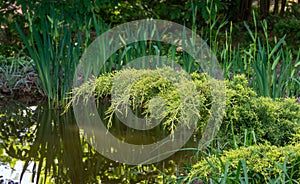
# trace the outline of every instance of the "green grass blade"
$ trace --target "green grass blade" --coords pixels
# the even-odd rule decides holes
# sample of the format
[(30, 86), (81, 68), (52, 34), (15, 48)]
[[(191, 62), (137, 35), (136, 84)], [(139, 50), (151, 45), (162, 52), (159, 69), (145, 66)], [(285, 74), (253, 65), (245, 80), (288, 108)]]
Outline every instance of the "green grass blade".
[(281, 45), (284, 41), (286, 36), (287, 35), (284, 35), (275, 46), (272, 50), (268, 56), (268, 59), (272, 59), (271, 58)]
[(246, 163), (244, 160), (241, 160), (242, 168), (243, 168), (244, 180), (245, 183), (249, 183), (248, 173)]

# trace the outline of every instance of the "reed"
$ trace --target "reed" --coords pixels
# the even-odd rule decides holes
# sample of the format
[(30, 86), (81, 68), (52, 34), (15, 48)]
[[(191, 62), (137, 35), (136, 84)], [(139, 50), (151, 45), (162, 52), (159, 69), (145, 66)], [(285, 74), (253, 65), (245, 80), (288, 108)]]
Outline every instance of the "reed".
[(242, 48), (239, 46), (233, 50), (231, 37), (232, 31), (232, 24), (230, 27), (229, 36), (226, 31), (226, 40), (223, 49), (217, 50), (217, 54), (220, 58), (223, 68), (224, 76), (229, 79), (236, 74), (245, 74), (249, 81), (249, 85), (261, 96), (276, 98), (281, 97), (299, 97), (300, 79), (299, 73), (300, 67), (300, 61), (299, 59), (300, 53), (299, 49), (297, 56), (293, 55), (291, 50), (283, 45), (284, 44), (285, 36), (278, 40), (275, 36), (272, 40), (268, 34), (267, 21), (262, 21), (261, 25), (263, 33), (263, 38), (259, 36), (257, 23), (255, 15), (253, 13), (254, 26), (254, 30), (253, 32), (246, 22), (244, 24), (252, 40), (246, 48)]
[[(55, 13), (53, 6), (48, 17), (43, 17), (41, 22), (37, 25), (32, 18), (28, 17), (30, 24), (30, 33), (27, 37), (22, 31), (21, 28), (17, 25), (18, 30), (31, 58), (33, 59), (37, 72), (38, 72), (40, 81), (44, 91), (48, 98), (48, 102), (49, 106), (56, 106), (64, 105), (66, 100), (66, 95), (71, 89), (74, 72), (82, 52), (87, 45), (87, 42), (83, 39), (81, 31), (76, 32), (72, 31), (71, 27), (63, 22), (61, 17)], [(89, 34), (86, 30), (85, 35), (85, 39), (89, 39)], [(78, 22), (82, 19), (77, 19), (77, 25), (82, 25)], [(86, 29), (87, 31), (90, 25), (88, 24)]]

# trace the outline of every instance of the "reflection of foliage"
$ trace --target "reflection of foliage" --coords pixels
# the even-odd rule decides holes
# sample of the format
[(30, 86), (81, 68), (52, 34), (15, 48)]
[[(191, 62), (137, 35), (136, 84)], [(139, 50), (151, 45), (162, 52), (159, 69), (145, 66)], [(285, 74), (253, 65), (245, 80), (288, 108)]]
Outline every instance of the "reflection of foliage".
[(35, 133), (34, 124), (36, 120), (36, 115), (33, 114), (32, 110), (28, 107), (20, 105), (19, 106), (14, 105), (10, 106), (0, 106), (1, 114), (0, 119), (1, 125), (0, 123), (1, 128), (0, 139), (3, 140), (3, 144), (5, 148), (7, 153), (11, 156), (15, 158), (22, 159), (26, 158), (28, 155), (29, 146), (34, 139), (35, 138), (34, 133)]
[(24, 171), (28, 165), (32, 161), (36, 163), (36, 172), (39, 181), (44, 181), (47, 183), (98, 183), (100, 180), (105, 183), (109, 182), (118, 183), (135, 183), (146, 180), (155, 183), (164, 181), (164, 177), (157, 177), (161, 175), (161, 169), (165, 173), (170, 173), (174, 172), (174, 164), (167, 163), (164, 168), (159, 168), (155, 165), (141, 166), (129, 166), (106, 159), (97, 152), (88, 144), (86, 140), (81, 138), (77, 125), (72, 112), (62, 114), (56, 110), (50, 109), (46, 106), (39, 106), (34, 112), (22, 105), (13, 105), (8, 108), (1, 107), (0, 117), (1, 121), (1, 131), (0, 135), (5, 149), (10, 157), (5, 157), (1, 153), (0, 162), (8, 162), (13, 164), (14, 160), (22, 160), (25, 162)]
[(4, 146), (1, 142), (0, 145), (0, 165), (14, 162), (11, 160), (13, 160), (12, 158), (6, 155), (5, 146), (5, 144)]

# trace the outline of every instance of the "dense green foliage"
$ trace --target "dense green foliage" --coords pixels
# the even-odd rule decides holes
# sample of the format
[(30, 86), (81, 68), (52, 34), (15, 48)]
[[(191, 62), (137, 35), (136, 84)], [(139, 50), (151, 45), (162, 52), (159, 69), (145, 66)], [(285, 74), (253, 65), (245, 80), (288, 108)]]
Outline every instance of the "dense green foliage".
[[(287, 144), (291, 141), (292, 135), (296, 133), (299, 127), (300, 121), (300, 108), (295, 99), (276, 99), (275, 101), (269, 98), (263, 97), (250, 97), (244, 94), (246, 92), (228, 91), (228, 96), (232, 96), (229, 101), (226, 117), (222, 125), (220, 135), (223, 142), (227, 136), (227, 141), (231, 139), (234, 145), (248, 145), (246, 136), (251, 137), (253, 142), (262, 142), (269, 141), (273, 145), (280, 145), (282, 146)], [(227, 135), (231, 135), (231, 137)]]
[[(188, 107), (199, 117), (199, 127), (205, 127), (212, 110), (210, 109), (212, 101), (210, 82), (205, 74), (198, 74), (194, 73), (191, 75), (192, 83), (185, 80), (175, 82), (184, 75), (176, 72), (169, 68), (164, 68), (155, 70), (140, 70), (128, 69), (108, 75), (104, 75), (93, 81), (91, 80), (75, 90), (71, 102), (68, 104), (77, 103), (83, 99), (86, 103), (95, 92), (97, 98), (102, 98), (106, 96), (115, 95), (112, 99), (111, 106), (107, 113), (112, 119), (112, 114), (118, 111), (118, 105), (128, 103), (134, 111), (138, 109), (147, 118), (153, 118), (153, 116), (166, 117), (164, 123), (172, 127), (176, 125), (176, 120), (187, 111)], [(295, 99), (273, 99), (265, 97), (260, 97), (249, 87), (245, 76), (236, 75), (232, 81), (226, 81), (226, 113), (217, 140), (218, 144), (234, 147), (243, 145), (247, 145), (245, 137), (245, 131), (249, 132), (246, 136), (250, 136), (255, 143), (263, 143), (267, 141), (274, 145), (282, 146), (288, 144), (291, 140), (293, 134), (296, 134), (300, 126), (300, 105), (296, 103)], [(180, 93), (185, 94), (189, 98), (190, 91), (181, 91), (181, 89), (187, 89), (188, 85), (190, 90), (193, 85), (197, 96), (188, 99), (194, 99), (185, 107), (181, 103), (187, 101), (181, 99)], [(159, 100), (157, 105), (151, 99), (158, 96), (165, 101), (166, 112), (162, 110), (163, 106)], [(167, 80), (171, 76), (176, 76), (177, 76)], [(200, 129), (199, 132), (204, 131)]]
[[(225, 77), (229, 79), (236, 74), (245, 74), (251, 80), (250, 84), (260, 96), (281, 97), (287, 96), (292, 97), (300, 93), (300, 80), (297, 72), (300, 66), (298, 50), (283, 49), (286, 39), (292, 39), (290, 35), (284, 36), (284, 32), (294, 32), (293, 36), (298, 35), (294, 22), (298, 22), (298, 5), (295, 3), (287, 9), (286, 15), (293, 18), (285, 18), (293, 22), (286, 22), (269, 20), (261, 24), (255, 20), (262, 18), (255, 12), (253, 18), (254, 22), (252, 26), (245, 23), (245, 30), (250, 34), (242, 39), (247, 41), (240, 47), (236, 47), (234, 43), (236, 39), (234, 35), (239, 35), (243, 26), (236, 26), (228, 25), (228, 20), (239, 21), (236, 16), (241, 16), (242, 20), (251, 18), (251, 11), (247, 11), (247, 15), (241, 13), (233, 14), (228, 11), (233, 9), (237, 11), (252, 2), (212, 0), (202, 1), (162, 1), (158, 3), (150, 1), (124, 1), (118, 2), (105, 0), (101, 1), (72, 0), (58, 1), (47, 1), (43, 0), (35, 1), (20, 0), (15, 2), (5, 1), (1, 8), (4, 15), (2, 23), (7, 25), (16, 34), (15, 24), (17, 22), (20, 34), (30, 56), (33, 60), (40, 79), (41, 85), (49, 100), (56, 105), (65, 103), (65, 94), (71, 90), (72, 76), (79, 58), (95, 36), (99, 35), (110, 27), (126, 22), (143, 18), (167, 19), (190, 27), (204, 38), (215, 53), (222, 64)], [(171, 59), (182, 65), (189, 72), (202, 70), (198, 66), (194, 65), (192, 59), (185, 53), (177, 52), (174, 47), (152, 43), (147, 45), (136, 43), (137, 44), (128, 46), (127, 50), (120, 50), (111, 57), (104, 72), (121, 69), (122, 64), (127, 64), (129, 59), (134, 59), (146, 54), (170, 55)], [(269, 33), (272, 27), (281, 39), (273, 38)], [(266, 0), (261, 0), (261, 7)], [(14, 11), (8, 11), (11, 7)], [(286, 26), (281, 26), (283, 22)]]
[(206, 107), (201, 107), (204, 103), (205, 99), (203, 95), (197, 92), (193, 82), (189, 80), (187, 74), (182, 70), (179, 72), (174, 72), (174, 70), (169, 67), (164, 67), (164, 68), (153, 70), (145, 70), (128, 69), (118, 72), (100, 77), (94, 81), (90, 81), (74, 91), (74, 97), (70, 103), (76, 103), (83, 98), (86, 102), (93, 94), (93, 90), (97, 94), (97, 98), (102, 98), (109, 95), (112, 95), (111, 106), (108, 110), (107, 113), (109, 117), (109, 126), (111, 127), (113, 114), (120, 111), (119, 106), (125, 105), (125, 110), (127, 113), (129, 106), (135, 112), (141, 113), (148, 122), (153, 118), (158, 119), (164, 118), (163, 125), (168, 128), (169, 131), (173, 132), (179, 119), (183, 118), (185, 123), (190, 124), (189, 120), (185, 120), (192, 116), (196, 116), (201, 119), (203, 119), (198, 110)]
[[(240, 181), (244, 181), (252, 183), (259, 182), (291, 181), (298, 180), (300, 176), (296, 173), (299, 169), (299, 149), (300, 119), (300, 104), (296, 103), (296, 99), (290, 98), (278, 98), (274, 99), (267, 97), (259, 97), (249, 86), (245, 75), (237, 75), (230, 81), (225, 81), (226, 87), (226, 108), (225, 115), (218, 134), (212, 142), (210, 149), (218, 149), (216, 154), (214, 150), (212, 155), (206, 158), (205, 153), (197, 165), (195, 165), (186, 179), (190, 181), (197, 180), (223, 181), (227, 182)], [(212, 112), (211, 105), (212, 101), (211, 88), (207, 74), (192, 73), (190, 76), (193, 83), (184, 82), (182, 83), (176, 83), (174, 79), (166, 80), (168, 79), (164, 74), (174, 76), (172, 68), (164, 68), (155, 70), (142, 70), (128, 69), (113, 73), (101, 76), (84, 84), (82, 87), (75, 89), (71, 103), (81, 103), (82, 98), (86, 103), (90, 96), (96, 95), (97, 100), (106, 97), (110, 98), (112, 94), (120, 94), (111, 101), (111, 105), (106, 115), (110, 117), (118, 110), (118, 105), (125, 102), (129, 103), (132, 109), (139, 110), (143, 117), (147, 118), (164, 116), (164, 128), (175, 127), (180, 114), (185, 114), (186, 107), (178, 110), (182, 103), (177, 89), (193, 85), (197, 95), (193, 104), (198, 104), (193, 111), (199, 117), (197, 133), (200, 140), (209, 116)], [(165, 100), (165, 104), (155, 104), (151, 99), (158, 96)], [(168, 181), (175, 181), (176, 179), (169, 178)], [(186, 104), (190, 107), (195, 108), (190, 104)], [(163, 112), (167, 112), (167, 114), (159, 114)], [(168, 111), (163, 111), (164, 107)], [(172, 134), (172, 129), (168, 129)], [(180, 182), (182, 178), (177, 178)]]
[(281, 147), (272, 146), (268, 144), (262, 144), (246, 147), (241, 147), (238, 149), (227, 151), (220, 155), (213, 155), (210, 157), (201, 161), (194, 165), (187, 179), (188, 181), (197, 180), (206, 181), (203, 183), (217, 183), (221, 182), (228, 183), (284, 183), (288, 182), (292, 183), (296, 183), (300, 182), (300, 177), (299, 173), (300, 165), (300, 144), (298, 144)]
[[(113, 123), (114, 115), (119, 112), (120, 105), (128, 104), (124, 110), (131, 110), (148, 121), (154, 118), (163, 119), (162, 127), (171, 134), (182, 118), (197, 117), (197, 136), (200, 140), (213, 110), (212, 104), (215, 100), (210, 77), (202, 73), (202, 68), (186, 53), (178, 50), (178, 45), (169, 45), (158, 42), (143, 42), (133, 43), (117, 51), (106, 61), (100, 75), (72, 91), (73, 96), (69, 99), (67, 94), (72, 90), (72, 81), (79, 59), (93, 39), (111, 27), (134, 20), (149, 18), (169, 20), (186, 26), (202, 36), (216, 55), (223, 69), (223, 74), (226, 79), (226, 106), (220, 130), (206, 151), (212, 152), (192, 168), (186, 180), (229, 183), (239, 182), (252, 183), (269, 183), (299, 182), (300, 105), (296, 101), (300, 99), (300, 51), (298, 47), (300, 38), (300, 3), (275, 0), (272, 8), (269, 0), (259, 0), (255, 6), (253, 0), (170, 0), (166, 1), (134, 0), (121, 1), (95, 0), (68, 0), (56, 1), (40, 0), (36, 1), (22, 0), (5, 0), (0, 2), (0, 82), (1, 92), (7, 93), (16, 91), (42, 93), (48, 97), (49, 106), (61, 106), (70, 100), (66, 108), (75, 103), (87, 102), (94, 94), (98, 103), (101, 98), (111, 99), (110, 106), (106, 112), (109, 128)], [(165, 56), (172, 61), (171, 66), (180, 65), (184, 70), (175, 73), (171, 68), (163, 68), (155, 70), (140, 70), (128, 69), (116, 72), (131, 61), (146, 55)], [(123, 172), (128, 168), (124, 166), (121, 174), (111, 174), (106, 170), (101, 174), (119, 181), (126, 174), (135, 181), (139, 181), (130, 170)], [(31, 151), (34, 155), (38, 151), (43, 157), (47, 157), (44, 151), (49, 148), (49, 142), (35, 142)], [(48, 134), (55, 135), (51, 118), (45, 115), (42, 126), (44, 131), (49, 130)], [(17, 156), (24, 155), (21, 146), (17, 149), (9, 146), (10, 154)], [(47, 163), (55, 173), (58, 165)], [(33, 74), (37, 88), (31, 88)], [(176, 177), (169, 175), (170, 182), (175, 182)], [(152, 182), (165, 181), (164, 179), (156, 178)], [(61, 152), (53, 144), (53, 151)], [(76, 162), (70, 162), (69, 165), (76, 167)], [(90, 164), (86, 162), (79, 166), (84, 171), (84, 164)], [(23, 117), (22, 113), (18, 111), (18, 118)], [(19, 57), (19, 53), (31, 56)], [(75, 143), (78, 151), (81, 145)], [(7, 118), (1, 114), (0, 119)], [(191, 122), (183, 121), (189, 126)], [(58, 142), (62, 140), (51, 137)], [(21, 35), (22, 43), (17, 36)], [(77, 131), (74, 137), (79, 138)], [(50, 151), (50, 156), (56, 155)], [(11, 118), (4, 121), (11, 122)], [(187, 40), (181, 40), (182, 44)], [(23, 50), (24, 44), (27, 50)]]
[[(216, 47), (215, 51), (223, 67), (224, 76), (229, 79), (236, 74), (245, 74), (249, 81), (249, 85), (256, 91), (258, 95), (275, 98), (288, 96), (291, 97), (297, 97), (300, 92), (300, 80), (299, 76), (300, 64), (300, 50), (293, 50), (285, 46), (286, 40), (286, 35), (279, 39), (276, 36), (270, 37), (268, 29), (268, 21), (257, 21), (255, 16), (253, 13), (253, 26), (251, 27), (244, 21), (244, 25), (250, 38), (250, 40), (246, 42), (246, 45), (234, 47), (232, 43), (232, 25), (231, 25), (228, 37), (226, 31), (226, 41), (223, 47)], [(218, 42), (214, 42), (214, 45)]]

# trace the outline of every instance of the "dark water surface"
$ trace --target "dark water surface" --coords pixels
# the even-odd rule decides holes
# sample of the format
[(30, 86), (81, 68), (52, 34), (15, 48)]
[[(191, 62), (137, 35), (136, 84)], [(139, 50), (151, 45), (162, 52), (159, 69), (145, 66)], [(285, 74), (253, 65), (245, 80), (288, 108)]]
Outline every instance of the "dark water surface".
[[(106, 158), (93, 149), (83, 137), (82, 135), (84, 131), (78, 128), (72, 110), (64, 114), (60, 110), (50, 108), (46, 105), (26, 105), (15, 102), (0, 102), (0, 175), (3, 183), (10, 181), (18, 182), (22, 175), (22, 183), (85, 183), (165, 183), (166, 180), (171, 181), (174, 176), (180, 177), (186, 173), (185, 169), (189, 168), (191, 163), (195, 163), (195, 151), (180, 151), (169, 158), (158, 163), (140, 166), (131, 166), (113, 161)], [(117, 120), (114, 120), (113, 126), (109, 131), (115, 136), (131, 144), (149, 144), (159, 140), (165, 137), (167, 133), (163, 131), (162, 127), (158, 126), (148, 131), (139, 131), (128, 128)], [(98, 114), (105, 120), (105, 110), (109, 104), (102, 104)], [(197, 147), (197, 144), (192, 137), (185, 147)]]

